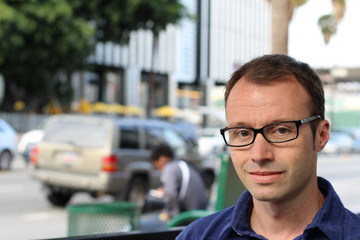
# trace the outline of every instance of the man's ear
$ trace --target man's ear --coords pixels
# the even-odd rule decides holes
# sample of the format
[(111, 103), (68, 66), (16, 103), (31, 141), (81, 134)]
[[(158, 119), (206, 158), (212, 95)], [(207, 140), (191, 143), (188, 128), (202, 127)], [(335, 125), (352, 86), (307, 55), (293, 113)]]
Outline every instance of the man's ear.
[(326, 145), (330, 137), (330, 125), (329, 121), (325, 120), (324, 120), (320, 122), (317, 128), (315, 143), (315, 148), (317, 152), (320, 152)]

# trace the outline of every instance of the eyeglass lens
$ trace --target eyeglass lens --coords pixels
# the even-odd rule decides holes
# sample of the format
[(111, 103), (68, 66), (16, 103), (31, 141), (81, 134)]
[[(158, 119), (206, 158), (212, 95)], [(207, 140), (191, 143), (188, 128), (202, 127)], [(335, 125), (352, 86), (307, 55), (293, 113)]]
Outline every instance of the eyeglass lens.
[(260, 133), (270, 142), (276, 143), (288, 141), (296, 138), (298, 133), (298, 129), (296, 123), (292, 122), (284, 122), (278, 123), (268, 125), (258, 130), (250, 128), (231, 128), (224, 132), (226, 142), (230, 145), (239, 146), (251, 144), (254, 140), (257, 133)]

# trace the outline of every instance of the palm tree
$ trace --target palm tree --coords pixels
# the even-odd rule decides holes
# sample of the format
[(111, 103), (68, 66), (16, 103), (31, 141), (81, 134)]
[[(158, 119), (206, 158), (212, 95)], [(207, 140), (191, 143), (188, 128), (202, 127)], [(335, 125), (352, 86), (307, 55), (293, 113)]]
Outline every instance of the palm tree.
[[(293, 14), (295, 8), (301, 6), (309, 0), (268, 0), (272, 6), (272, 44), (272, 53), (287, 54), (288, 52), (288, 32), (289, 24), (292, 18)], [(333, 12), (320, 17), (318, 23), (321, 30), (324, 36), (324, 42), (328, 43), (331, 37), (336, 31), (337, 25), (344, 16), (345, 8), (346, 5), (345, 0), (332, 0)]]

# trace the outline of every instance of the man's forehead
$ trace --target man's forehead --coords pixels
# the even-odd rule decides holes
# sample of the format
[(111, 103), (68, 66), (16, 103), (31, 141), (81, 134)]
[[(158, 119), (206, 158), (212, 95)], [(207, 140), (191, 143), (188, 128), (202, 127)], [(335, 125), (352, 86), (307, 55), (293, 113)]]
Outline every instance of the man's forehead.
[(226, 115), (228, 124), (236, 124), (240, 121), (247, 121), (250, 119), (256, 119), (260, 117), (262, 120), (261, 122), (271, 123), (276, 121), (297, 120), (297, 118), (308, 114), (309, 110), (309, 104), (307, 104), (310, 99), (309, 95), (299, 82), (295, 79), (286, 77), (285, 79), (281, 79), (263, 84), (252, 83), (252, 82), (242, 79), (235, 85), (230, 93), (227, 103), (226, 110)]

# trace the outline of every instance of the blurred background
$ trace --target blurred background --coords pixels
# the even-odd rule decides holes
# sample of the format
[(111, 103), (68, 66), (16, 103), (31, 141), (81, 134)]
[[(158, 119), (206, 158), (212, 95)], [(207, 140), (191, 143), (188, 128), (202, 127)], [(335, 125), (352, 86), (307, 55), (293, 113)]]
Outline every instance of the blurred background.
[[(68, 113), (86, 115), (100, 114), (116, 116), (120, 118), (155, 118), (178, 124), (180, 132), (187, 134), (185, 129), (191, 129), (200, 155), (219, 155), (225, 148), (218, 129), (226, 125), (223, 99), (224, 87), (232, 72), (244, 63), (257, 56), (273, 53), (287, 54), (311, 65), (323, 80), (326, 97), (326, 116), (331, 122), (331, 141), (320, 156), (319, 165), (319, 174), (331, 180), (347, 207), (359, 214), (360, 179), (358, 158), (360, 151), (360, 64), (358, 56), (359, 52), (360, 32), (356, 26), (359, 21), (360, 2), (356, 0), (114, 0), (46, 0), (0, 0), (0, 119), (6, 123), (0, 125), (5, 137), (1, 139), (1, 151), (9, 151), (7, 164), (0, 165), (0, 226), (6, 226), (0, 232), (0, 238), (15, 239), (62, 237), (66, 236), (66, 210), (49, 205), (42, 197), (40, 184), (29, 176), (25, 150), (42, 139), (42, 128), (49, 116)], [(72, 202), (90, 202), (95, 200), (80, 196)], [(23, 228), (23, 235), (13, 230)], [(181, 129), (181, 123), (189, 125)]]

